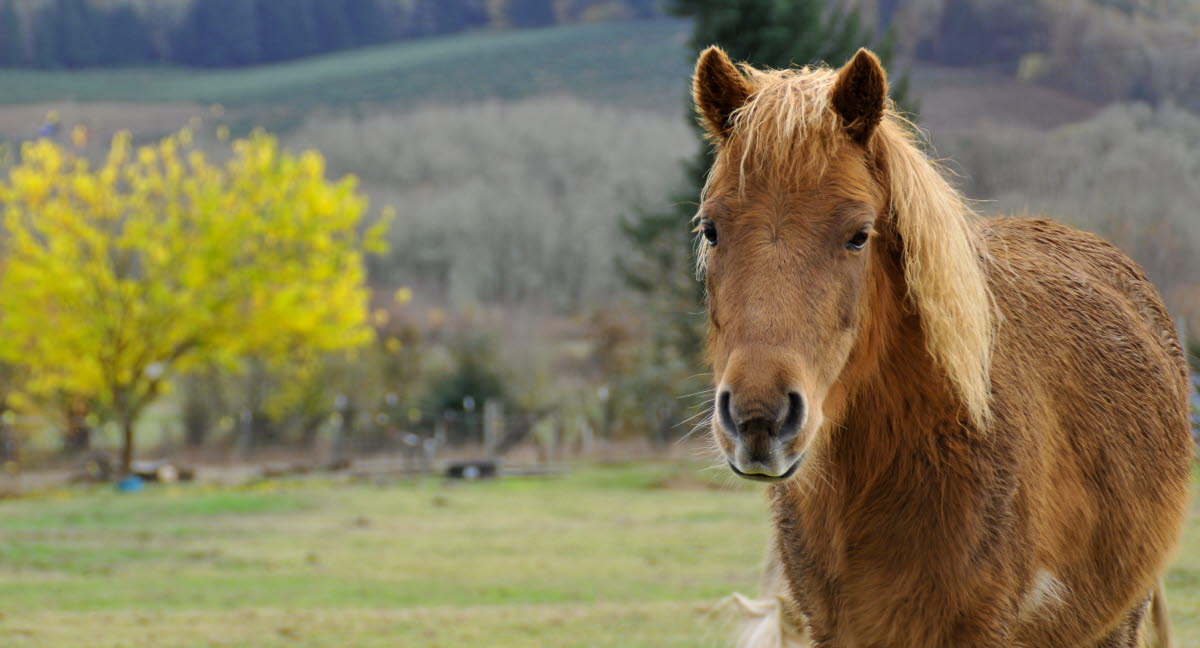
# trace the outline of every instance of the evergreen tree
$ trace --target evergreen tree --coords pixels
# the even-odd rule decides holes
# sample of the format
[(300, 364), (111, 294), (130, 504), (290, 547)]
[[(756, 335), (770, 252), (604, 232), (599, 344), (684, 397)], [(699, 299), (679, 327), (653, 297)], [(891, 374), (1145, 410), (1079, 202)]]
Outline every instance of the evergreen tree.
[(258, 40), (258, 27), (256, 3), (249, 0), (200, 0), (192, 4), (187, 14), (173, 36), (173, 57), (176, 62), (196, 66), (235, 66), (256, 64), (262, 60), (261, 49)]
[(380, 4), (379, 0), (344, 0), (347, 21), (354, 36), (354, 45), (359, 46), (379, 44), (391, 40), (395, 35), (394, 23), (392, 19)]
[(19, 17), (15, 9), (14, 0), (4, 0), (0, 5), (0, 67), (9, 67), (19, 65), (24, 57), (22, 37), (19, 22)]
[(258, 41), (263, 62), (276, 62), (310, 56), (319, 52), (318, 36), (313, 7), (313, 0), (257, 0), (256, 14), (258, 27)]
[(316, 38), (318, 47), (321, 52), (329, 52), (343, 49), (354, 46), (354, 35), (347, 14), (346, 6), (340, 2), (332, 2), (317, 0), (313, 5), (314, 19), (316, 26)]
[(550, 26), (557, 22), (553, 0), (507, 0), (506, 13), (509, 22), (513, 27), (526, 28)]
[(488, 16), (485, 3), (469, 0), (461, 0), (457, 2), (448, 2), (444, 0), (423, 0), (419, 5), (419, 9), (427, 12), (428, 22), (427, 30), (423, 35), (452, 33), (487, 24)]
[(156, 55), (144, 22), (138, 12), (129, 6), (121, 6), (108, 10), (99, 9), (87, 0), (54, 0), (40, 7), (34, 14), (31, 38), (32, 60), (28, 60), (13, 0), (6, 0), (0, 7), (0, 66), (28, 63), (45, 68), (80, 68), (101, 65), (122, 65), (143, 64), (156, 60)]
[(155, 61), (157, 57), (153, 44), (150, 39), (148, 27), (139, 13), (130, 6), (125, 5), (117, 7), (108, 13), (105, 22), (106, 29), (103, 35), (103, 55), (99, 63), (114, 65), (125, 65), (146, 64)]
[(58, 47), (59, 41), (58, 25), (53, 13), (43, 9), (35, 13), (33, 21), (32, 34), (32, 62), (35, 67), (44, 68), (59, 68), (63, 65)]
[(631, 15), (636, 19), (644, 19), (654, 17), (661, 14), (661, 4), (660, 0), (626, 0), (626, 5), (629, 10)]
[[(622, 220), (621, 228), (631, 247), (617, 262), (626, 284), (646, 297), (656, 323), (654, 347), (658, 356), (650, 361), (661, 382), (660, 389), (674, 394), (694, 392), (706, 381), (699, 380), (704, 330), (702, 287), (694, 278), (694, 238), (692, 221), (704, 179), (713, 159), (709, 144), (703, 140), (689, 101), (687, 119), (697, 130), (699, 152), (683, 166), (687, 181), (671, 199), (672, 207), (660, 210), (640, 210)], [(764, 67), (781, 68), (818, 62), (841, 65), (863, 46), (874, 46), (886, 66), (891, 55), (889, 39), (876, 39), (872, 30), (863, 26), (857, 12), (833, 9), (825, 0), (676, 0), (669, 8), (671, 12), (694, 20), (689, 46), (693, 54), (710, 45), (719, 44), (733, 59)], [(893, 97), (902, 103), (905, 79), (893, 86)]]
[(103, 57), (103, 44), (100, 39), (103, 33), (104, 16), (85, 0), (58, 0), (42, 10), (50, 13), (57, 36), (56, 40), (59, 50), (59, 59), (62, 65), (71, 68), (95, 66)]

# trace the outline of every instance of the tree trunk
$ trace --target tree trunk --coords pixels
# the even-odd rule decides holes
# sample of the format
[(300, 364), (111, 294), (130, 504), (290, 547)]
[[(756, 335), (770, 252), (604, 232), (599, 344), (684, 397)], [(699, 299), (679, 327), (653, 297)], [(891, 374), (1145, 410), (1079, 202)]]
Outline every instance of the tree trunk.
[(68, 421), (63, 443), (63, 451), (68, 454), (78, 453), (86, 451), (90, 449), (90, 430), (86, 423), (83, 419), (73, 417)]
[(133, 458), (134, 438), (134, 416), (131, 414), (125, 414), (121, 416), (122, 423), (123, 441), (121, 454), (120, 471), (119, 476), (123, 479), (131, 474), (131, 466)]
[(76, 453), (90, 450), (91, 431), (87, 422), (88, 410), (87, 404), (80, 399), (74, 399), (67, 409), (67, 423), (64, 438), (63, 450), (67, 453)]

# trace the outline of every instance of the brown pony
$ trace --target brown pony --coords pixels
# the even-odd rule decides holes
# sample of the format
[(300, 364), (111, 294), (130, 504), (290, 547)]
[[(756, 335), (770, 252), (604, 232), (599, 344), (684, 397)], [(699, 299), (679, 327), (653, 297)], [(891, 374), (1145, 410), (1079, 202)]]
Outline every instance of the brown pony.
[(794, 601), (818, 647), (1135, 647), (1152, 603), (1160, 643), (1168, 631), (1158, 582), (1180, 534), (1187, 503), (1191, 450), (1185, 361), (1172, 323), (1155, 291), (1136, 264), (1102, 239), (1050, 221), (1006, 218), (973, 220), (970, 208), (916, 145), (912, 130), (889, 103), (884, 70), (865, 49), (840, 71), (820, 68), (768, 71), (734, 65), (720, 49), (710, 48), (698, 60), (694, 82), (695, 104), (717, 153), (698, 212), (702, 270), (708, 294), (709, 352), (716, 389), (712, 433), (735, 474), (770, 482), (778, 558)]

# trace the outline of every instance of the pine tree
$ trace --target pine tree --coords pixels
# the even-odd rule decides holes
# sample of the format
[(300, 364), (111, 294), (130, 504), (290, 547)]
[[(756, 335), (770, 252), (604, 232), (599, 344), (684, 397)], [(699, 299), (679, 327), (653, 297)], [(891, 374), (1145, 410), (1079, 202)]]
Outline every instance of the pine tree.
[(552, 0), (508, 0), (506, 12), (509, 23), (514, 27), (524, 28), (549, 26), (555, 24), (557, 18)]
[[(623, 277), (632, 289), (643, 294), (653, 312), (655, 357), (649, 361), (663, 383), (659, 388), (674, 394), (694, 392), (706, 381), (694, 379), (700, 372), (704, 325), (701, 285), (694, 278), (694, 238), (692, 221), (706, 172), (713, 161), (709, 144), (703, 140), (689, 101), (688, 122), (697, 127), (698, 153), (684, 164), (686, 182), (671, 199), (672, 207), (660, 210), (640, 210), (622, 220), (621, 227), (631, 249), (616, 261)], [(863, 46), (874, 46), (886, 66), (891, 56), (890, 39), (877, 39), (871, 29), (863, 26), (857, 12), (835, 10), (825, 0), (676, 0), (669, 8), (671, 12), (694, 20), (689, 46), (693, 54), (710, 45), (721, 45), (734, 60), (745, 61), (761, 67), (781, 68), (818, 62), (841, 65)], [(904, 78), (892, 88), (893, 98), (903, 104)]]
[(102, 54), (102, 44), (99, 39), (103, 31), (103, 16), (85, 0), (58, 0), (44, 10), (52, 13), (57, 35), (60, 62), (67, 67), (74, 68), (94, 66), (100, 61)]
[(31, 40), (32, 44), (32, 62), (35, 67), (44, 68), (58, 68), (63, 65), (58, 48), (59, 40), (58, 27), (53, 13), (43, 9), (34, 14)]
[(626, 5), (632, 17), (636, 19), (646, 19), (661, 15), (661, 2), (658, 0), (626, 0)]
[(377, 0), (343, 0), (347, 21), (354, 36), (354, 44), (358, 46), (379, 44), (391, 40), (396, 32), (392, 19)]
[(130, 65), (150, 63), (156, 61), (156, 54), (149, 36), (149, 30), (142, 17), (136, 10), (129, 6), (120, 6), (108, 11), (105, 22), (105, 31), (103, 35), (103, 54), (100, 63), (108, 65)]
[(331, 2), (318, 0), (313, 6), (317, 40), (319, 50), (323, 52), (337, 51), (354, 45), (354, 37), (344, 4), (339, 2)]
[(468, 1), (450, 2), (443, 0), (425, 0), (421, 5), (429, 14), (428, 34), (440, 34), (456, 32), (486, 24), (488, 19), (485, 3)]
[(19, 21), (19, 17), (15, 9), (14, 0), (4, 0), (0, 5), (0, 67), (11, 67), (20, 64), (24, 58), (22, 50), (22, 36)]
[(263, 62), (274, 62), (294, 59), (313, 55), (319, 52), (318, 32), (314, 14), (313, 0), (258, 0), (257, 5), (258, 40)]
[[(149, 38), (147, 28), (139, 13), (130, 6), (119, 6), (108, 10), (98, 8), (86, 0), (55, 0), (40, 7), (34, 15), (32, 40), (33, 64), (39, 67), (52, 67), (82, 68), (105, 65), (145, 64), (156, 60), (154, 48)], [(13, 23), (17, 16), (10, 0), (0, 10), (0, 65), (25, 62), (23, 47), (19, 42), (12, 46), (8, 33), (11, 29), (19, 38), (19, 25)]]
[(261, 48), (258, 39), (258, 26), (255, 3), (248, 0), (204, 0), (192, 4), (186, 16), (173, 35), (173, 58), (178, 63), (197, 66), (234, 66), (255, 64), (262, 60)]

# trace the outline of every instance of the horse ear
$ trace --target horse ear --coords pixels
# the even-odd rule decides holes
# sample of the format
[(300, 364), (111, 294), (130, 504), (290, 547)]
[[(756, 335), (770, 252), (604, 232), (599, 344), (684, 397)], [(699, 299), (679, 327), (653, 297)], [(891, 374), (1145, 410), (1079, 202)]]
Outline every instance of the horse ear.
[(732, 114), (746, 102), (750, 93), (750, 87), (746, 79), (723, 51), (718, 46), (711, 46), (704, 51), (698, 59), (693, 80), (693, 97), (696, 109), (700, 116), (703, 124), (710, 136), (719, 141), (725, 138), (731, 125)]
[(832, 106), (842, 119), (845, 130), (858, 143), (865, 144), (881, 121), (884, 113), (888, 90), (885, 71), (877, 57), (867, 49), (859, 49), (854, 58), (840, 70), (831, 94)]

